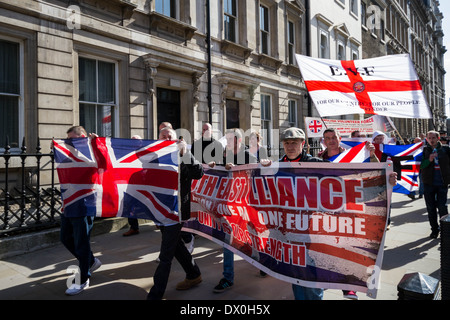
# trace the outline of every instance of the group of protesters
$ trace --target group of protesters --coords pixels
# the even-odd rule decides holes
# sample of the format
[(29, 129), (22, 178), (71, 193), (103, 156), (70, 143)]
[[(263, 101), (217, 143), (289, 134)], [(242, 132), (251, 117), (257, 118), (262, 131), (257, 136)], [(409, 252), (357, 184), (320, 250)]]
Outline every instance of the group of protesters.
[[(200, 179), (204, 173), (202, 163), (212, 168), (220, 164), (228, 170), (235, 166), (252, 163), (259, 163), (263, 166), (270, 166), (272, 162), (267, 155), (267, 149), (261, 146), (261, 137), (256, 131), (250, 135), (250, 147), (245, 146), (240, 129), (231, 129), (226, 132), (226, 146), (213, 138), (211, 124), (205, 123), (202, 127), (202, 137), (194, 142), (189, 150), (184, 139), (177, 139), (176, 133), (169, 123), (161, 123), (159, 130), (159, 140), (176, 140), (181, 157), (180, 170), (181, 221), (190, 219), (190, 188), (192, 179)], [(446, 214), (447, 187), (450, 182), (450, 149), (439, 141), (439, 132), (429, 131), (426, 137), (427, 143), (424, 149), (421, 170), (426, 204), (432, 232), (431, 237), (436, 238), (439, 232), (438, 213), (440, 217)], [(158, 266), (153, 277), (154, 283), (147, 296), (148, 300), (159, 300), (163, 298), (167, 285), (173, 257), (179, 262), (186, 274), (186, 278), (175, 287), (179, 290), (187, 290), (202, 282), (200, 269), (192, 257), (192, 248), (187, 248), (182, 229), (184, 222), (175, 222), (171, 225), (158, 226), (162, 235)], [(61, 232), (61, 241), (79, 261), (81, 278), (80, 283), (74, 283), (66, 290), (66, 294), (73, 295), (80, 293), (89, 286), (89, 279), (92, 273), (101, 266), (101, 262), (92, 253), (89, 239), (93, 217), (67, 218), (62, 213)], [(316, 158), (307, 153), (305, 146), (307, 139), (303, 129), (292, 127), (282, 131), (281, 137), (284, 153), (278, 162), (328, 162), (330, 158), (345, 151), (340, 145), (341, 138), (337, 129), (326, 129), (323, 133), (325, 148)], [(234, 256), (232, 251), (223, 248), (223, 276), (213, 291), (219, 293), (232, 288), (234, 284)], [(292, 286), (295, 300), (319, 300), (323, 298), (323, 289), (305, 287), (294, 284)], [(386, 143), (387, 135), (377, 131), (372, 137), (372, 141), (367, 141), (364, 146), (370, 153), (370, 162), (384, 161), (376, 157), (374, 143)], [(82, 127), (78, 126), (68, 129), (68, 138), (88, 136)], [(343, 291), (344, 297), (351, 299), (358, 299), (355, 291)], [(396, 185), (398, 175), (393, 171), (388, 178), (391, 185)], [(352, 137), (359, 137), (358, 132), (353, 132)], [(186, 236), (194, 238), (192, 233)], [(125, 235), (139, 234), (134, 232)], [(267, 275), (261, 271), (261, 276)]]

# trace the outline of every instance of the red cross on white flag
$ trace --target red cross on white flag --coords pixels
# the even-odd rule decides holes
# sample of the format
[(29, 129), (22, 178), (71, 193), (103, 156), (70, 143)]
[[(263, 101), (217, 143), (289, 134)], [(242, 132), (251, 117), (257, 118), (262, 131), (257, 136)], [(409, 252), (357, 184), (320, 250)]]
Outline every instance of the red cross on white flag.
[(401, 54), (368, 59), (344, 61), (314, 58), (301, 55), (295, 55), (306, 86), (320, 116), (333, 116), (351, 114), (373, 114), (403, 118), (432, 118), (429, 106), (423, 93), (421, 85), (409, 55)]

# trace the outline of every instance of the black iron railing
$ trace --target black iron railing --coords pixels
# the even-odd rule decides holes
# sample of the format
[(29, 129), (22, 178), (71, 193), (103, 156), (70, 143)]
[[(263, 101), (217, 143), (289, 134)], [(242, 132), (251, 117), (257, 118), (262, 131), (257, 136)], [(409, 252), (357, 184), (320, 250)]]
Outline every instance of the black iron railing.
[[(27, 153), (27, 149), (24, 138), (20, 149), (11, 150), (7, 139), (4, 150), (0, 152), (0, 159), (4, 159), (4, 163), (0, 163), (0, 237), (10, 236), (10, 235), (33, 230), (46, 228), (58, 225), (62, 206), (61, 201), (60, 192), (55, 186), (55, 167), (54, 156), (52, 152), (47, 154), (41, 153), (40, 141), (38, 137), (37, 145), (35, 153)], [(44, 172), (46, 178), (42, 182), (41, 177)]]

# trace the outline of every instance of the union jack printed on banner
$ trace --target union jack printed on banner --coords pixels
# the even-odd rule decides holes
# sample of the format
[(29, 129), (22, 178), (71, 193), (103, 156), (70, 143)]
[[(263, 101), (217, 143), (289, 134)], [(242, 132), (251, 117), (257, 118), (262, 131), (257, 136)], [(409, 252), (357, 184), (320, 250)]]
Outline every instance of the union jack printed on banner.
[[(381, 160), (383, 153), (386, 159), (394, 161), (394, 169), (397, 173), (397, 185), (393, 187), (393, 192), (408, 194), (417, 191), (419, 187), (418, 180), (423, 151), (423, 141), (415, 144), (404, 145), (374, 144), (376, 150), (375, 153), (380, 160)], [(360, 147), (361, 141), (352, 141), (352, 139), (342, 139), (340, 145), (348, 150), (341, 154), (334, 158), (334, 162), (362, 162), (354, 158), (353, 161), (345, 161), (348, 160), (353, 160), (349, 157), (342, 159), (344, 153), (352, 154), (356, 154)]]
[(150, 219), (161, 225), (172, 224), (179, 221), (178, 212), (178, 150), (175, 141), (99, 138), (90, 139), (86, 138), (59, 140), (54, 140), (54, 151), (63, 202), (64, 214), (69, 217), (84, 216), (111, 217), (115, 216)]

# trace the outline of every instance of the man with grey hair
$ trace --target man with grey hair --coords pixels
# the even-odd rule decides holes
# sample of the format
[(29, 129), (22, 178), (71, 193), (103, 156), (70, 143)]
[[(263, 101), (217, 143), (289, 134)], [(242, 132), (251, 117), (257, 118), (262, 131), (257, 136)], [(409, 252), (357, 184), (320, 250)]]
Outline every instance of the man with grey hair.
[[(147, 300), (161, 300), (165, 292), (169, 277), (173, 258), (175, 257), (182, 267), (186, 274), (186, 278), (176, 286), (176, 290), (187, 290), (197, 285), (202, 282), (201, 274), (199, 268), (193, 259), (191, 254), (186, 247), (181, 237), (182, 222), (175, 222), (170, 225), (159, 226), (162, 236), (159, 259), (160, 261), (154, 275), (153, 280), (154, 284), (147, 296)], [(187, 221), (190, 217), (190, 192), (192, 179), (200, 179), (203, 175), (203, 167), (192, 155), (187, 149), (185, 141), (178, 141), (181, 159), (180, 168), (180, 187), (179, 191), (180, 199), (180, 207), (178, 211), (181, 216), (181, 221)], [(168, 127), (163, 127), (159, 135), (160, 140), (176, 140), (176, 132), (172, 129)]]
[(214, 162), (217, 164), (221, 164), (223, 157), (223, 147), (221, 143), (212, 137), (212, 127), (210, 123), (204, 123), (202, 126), (202, 137), (196, 140), (192, 145), (192, 152), (194, 156), (199, 162), (204, 163), (209, 163)]

